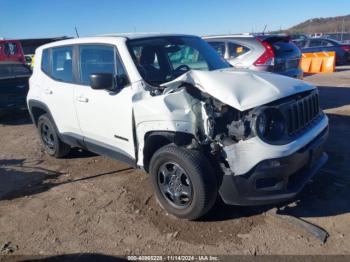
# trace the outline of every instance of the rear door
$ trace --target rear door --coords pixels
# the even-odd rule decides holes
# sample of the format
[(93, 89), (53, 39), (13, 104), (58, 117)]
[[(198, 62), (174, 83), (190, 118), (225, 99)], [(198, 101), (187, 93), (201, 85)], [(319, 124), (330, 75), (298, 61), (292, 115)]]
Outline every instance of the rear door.
[(60, 133), (77, 133), (80, 131), (73, 102), (73, 96), (76, 85), (76, 81), (73, 70), (73, 66), (74, 50), (73, 46), (62, 46), (43, 50), (41, 65), (41, 70), (43, 74), (39, 82), (40, 90), (42, 90), (41, 99), (48, 107)]
[(271, 45), (275, 55), (275, 61), (274, 72), (279, 73), (285, 74), (289, 71), (298, 70), (299, 68), (299, 64), (301, 56), (301, 52), (299, 48), (291, 41), (290, 41), (288, 37), (282, 37), (276, 36), (278, 37), (271, 37), (264, 40)]

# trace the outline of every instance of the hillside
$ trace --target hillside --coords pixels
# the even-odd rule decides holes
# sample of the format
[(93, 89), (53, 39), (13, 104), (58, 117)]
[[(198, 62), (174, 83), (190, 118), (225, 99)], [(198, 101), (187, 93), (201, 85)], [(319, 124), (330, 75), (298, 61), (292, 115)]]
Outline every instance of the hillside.
[(286, 32), (293, 33), (301, 32), (309, 34), (316, 33), (324, 33), (341, 32), (342, 30), (342, 25), (344, 20), (344, 32), (350, 32), (350, 15), (345, 15), (347, 16), (341, 16), (322, 18), (316, 18), (310, 19), (292, 27), (286, 30)]

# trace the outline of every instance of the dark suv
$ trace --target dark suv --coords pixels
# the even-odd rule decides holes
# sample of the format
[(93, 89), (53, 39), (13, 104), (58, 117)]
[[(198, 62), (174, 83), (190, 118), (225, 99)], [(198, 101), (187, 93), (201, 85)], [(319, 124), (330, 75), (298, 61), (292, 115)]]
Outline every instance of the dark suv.
[(0, 115), (4, 114), (4, 113), (14, 109), (20, 109), (26, 107), (26, 96), (28, 92), (29, 84), (28, 82), (31, 75), (31, 70), (27, 66), (22, 63), (14, 62), (0, 62)]

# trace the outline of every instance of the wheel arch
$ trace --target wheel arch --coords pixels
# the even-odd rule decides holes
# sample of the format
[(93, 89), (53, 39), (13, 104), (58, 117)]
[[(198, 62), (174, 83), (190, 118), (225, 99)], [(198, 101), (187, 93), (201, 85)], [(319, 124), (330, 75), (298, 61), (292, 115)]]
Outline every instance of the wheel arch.
[(143, 149), (143, 167), (148, 173), (149, 169), (149, 165), (152, 157), (157, 150), (166, 145), (173, 143), (179, 146), (185, 146), (191, 144), (195, 138), (193, 134), (183, 132), (169, 131), (151, 131), (147, 133), (146, 132), (144, 140), (145, 142)]
[(35, 100), (29, 100), (28, 103), (28, 107), (29, 113), (34, 124), (37, 126), (39, 117), (44, 114), (48, 114), (54, 124), (56, 129), (57, 129), (52, 117), (52, 115), (47, 105), (42, 102)]

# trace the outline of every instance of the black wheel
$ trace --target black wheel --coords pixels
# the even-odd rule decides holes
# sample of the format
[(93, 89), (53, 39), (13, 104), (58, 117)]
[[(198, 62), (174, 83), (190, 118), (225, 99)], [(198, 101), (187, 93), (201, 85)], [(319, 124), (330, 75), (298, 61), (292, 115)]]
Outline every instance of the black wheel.
[(177, 217), (191, 220), (196, 219), (202, 216), (210, 210), (214, 204), (217, 196), (217, 179), (208, 161), (203, 154), (198, 151), (191, 150), (179, 147), (172, 144), (160, 148), (153, 156), (150, 163), (150, 169), (152, 184), (154, 188), (156, 196), (161, 206), (171, 214)]
[(61, 141), (57, 133), (53, 123), (50, 118), (48, 114), (44, 114), (39, 117), (38, 122), (38, 129), (40, 138), (42, 143), (45, 150), (50, 156), (55, 156), (53, 157), (59, 158), (63, 157), (68, 154), (70, 150), (70, 146)]

